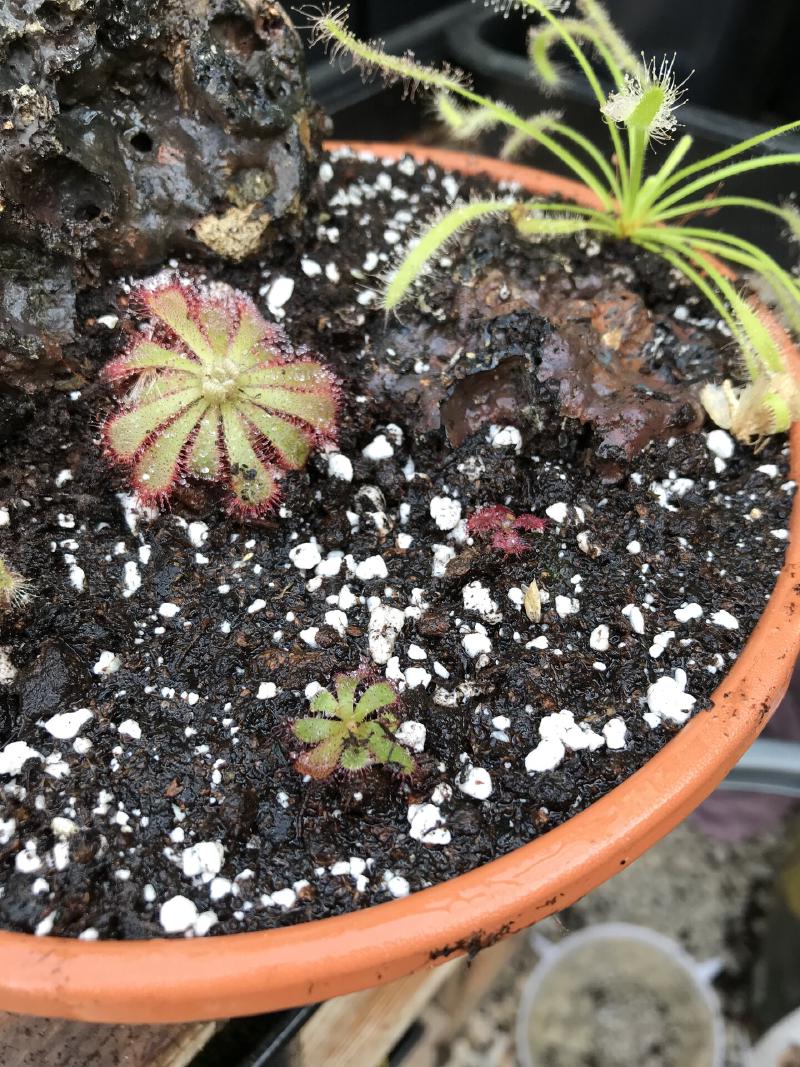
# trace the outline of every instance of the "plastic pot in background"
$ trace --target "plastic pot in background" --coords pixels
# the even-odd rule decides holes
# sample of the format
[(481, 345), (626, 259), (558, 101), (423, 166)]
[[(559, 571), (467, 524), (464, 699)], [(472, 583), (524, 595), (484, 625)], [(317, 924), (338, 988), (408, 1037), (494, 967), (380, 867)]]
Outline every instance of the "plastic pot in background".
[[(510, 104), (525, 115), (556, 107), (564, 112), (566, 121), (601, 146), (608, 142), (606, 126), (596, 101), (582, 76), (566, 66), (563, 87), (556, 96), (544, 95), (533, 78), (526, 51), (527, 23), (518, 18), (500, 16), (490, 10), (476, 7), (466, 11), (448, 27), (447, 39), (452, 61), (472, 74), (477, 91)], [(699, 158), (762, 132), (769, 122), (757, 122), (698, 103), (695, 77), (689, 82), (690, 102), (679, 110), (680, 122), (696, 141), (687, 160)], [(780, 226), (754, 212), (741, 209), (727, 209), (721, 214), (726, 228), (757, 243), (787, 262), (787, 245), (780, 232)], [(739, 194), (780, 202), (797, 192), (794, 168), (777, 166), (731, 180), (728, 187)], [(762, 146), (762, 151), (800, 152), (800, 136), (785, 136)], [(741, 50), (735, 54), (739, 79), (745, 82), (754, 53), (752, 46), (743, 61)], [(530, 160), (559, 172), (559, 163), (541, 149), (533, 153)], [(635, 3), (643, 26), (651, 25), (643, 16), (672, 6)], [(715, 75), (712, 67), (706, 99), (716, 101), (718, 95), (712, 91)], [(492, 150), (499, 142), (496, 137), (482, 141), (482, 149)], [(679, 55), (679, 78), (690, 72), (692, 64), (683, 64)], [(715, 227), (717, 217), (712, 215), (704, 224)], [(746, 0), (737, 0), (731, 7), (739, 9)], [(702, 52), (697, 52), (697, 63), (703, 62)], [(631, 7), (633, 0), (625, 0), (624, 6)], [(656, 149), (662, 158), (666, 148)], [(690, 4), (692, 0), (680, 0), (680, 4)]]
[(719, 969), (719, 961), (696, 962), (675, 941), (645, 927), (622, 923), (597, 924), (554, 943), (534, 934), (532, 942), (540, 958), (524, 987), (517, 1015), (516, 1037), (517, 1057), (521, 1067), (546, 1067), (555, 1062), (564, 1067), (590, 1062), (621, 1067), (640, 1067), (658, 1053), (658, 1062), (679, 1067), (723, 1067), (725, 1042), (721, 1008), (711, 983)]

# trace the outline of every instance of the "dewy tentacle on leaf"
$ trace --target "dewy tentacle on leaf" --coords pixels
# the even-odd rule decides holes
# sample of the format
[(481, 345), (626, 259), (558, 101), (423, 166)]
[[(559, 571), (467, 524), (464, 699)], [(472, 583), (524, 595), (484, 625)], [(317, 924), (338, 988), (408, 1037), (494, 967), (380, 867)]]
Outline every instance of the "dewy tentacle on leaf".
[(140, 333), (125, 354), (105, 366), (105, 377), (112, 382), (135, 380), (103, 427), (106, 450), (113, 459), (131, 468), (133, 485), (143, 501), (160, 502), (168, 497), (182, 475), (223, 482), (230, 488), (230, 508), (241, 513), (263, 512), (276, 502), (281, 472), (302, 468), (315, 444), (335, 437), (339, 389), (336, 379), (321, 362), (304, 351), (294, 352), (280, 327), (267, 323), (248, 296), (227, 287), (202, 288), (168, 274), (147, 281), (134, 294), (134, 301), (151, 322), (151, 335)]

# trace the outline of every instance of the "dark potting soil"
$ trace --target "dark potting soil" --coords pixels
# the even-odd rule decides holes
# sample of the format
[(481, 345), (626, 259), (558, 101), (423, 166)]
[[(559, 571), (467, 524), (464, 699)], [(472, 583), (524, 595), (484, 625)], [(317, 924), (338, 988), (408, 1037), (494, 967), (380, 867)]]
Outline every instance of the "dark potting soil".
[[(660, 263), (630, 248), (570, 240), (555, 246), (524, 243), (502, 222), (477, 229), (446, 255), (397, 320), (376, 310), (376, 277), (432, 208), (489, 186), (404, 160), (397, 164), (338, 156), (321, 168), (320, 208), (310, 215), (303, 247), (278, 246), (269, 264), (211, 272), (256, 297), (265, 314), (323, 354), (345, 383), (338, 453), (316, 455), (305, 471), (286, 480), (280, 512), (246, 524), (227, 515), (216, 492), (188, 483), (160, 515), (141, 508), (99, 452), (98, 425), (113, 399), (97, 372), (135, 325), (126, 315), (126, 285), (117, 283), (82, 298), (83, 336), (61, 381), (8, 426), (0, 470), (0, 552), (30, 580), (34, 598), (1, 626), (0, 923), (10, 929), (96, 939), (235, 932), (300, 922), (376, 903), (440, 882), (515, 849), (585, 808), (645, 763), (691, 713), (701, 713), (758, 619), (783, 560), (792, 495), (785, 439), (771, 440), (758, 455), (703, 423), (693, 386), (724, 376), (735, 353), (704, 305)], [(320, 782), (304, 780), (291, 765), (299, 747), (289, 725), (338, 671), (366, 667), (402, 689), (402, 738), (415, 748), (416, 772), (404, 777), (382, 768)], [(525, 534), (530, 550), (511, 557), (466, 534), (465, 519), (491, 503), (547, 518), (545, 530)], [(522, 596), (533, 579), (541, 592), (541, 620), (529, 621)]]

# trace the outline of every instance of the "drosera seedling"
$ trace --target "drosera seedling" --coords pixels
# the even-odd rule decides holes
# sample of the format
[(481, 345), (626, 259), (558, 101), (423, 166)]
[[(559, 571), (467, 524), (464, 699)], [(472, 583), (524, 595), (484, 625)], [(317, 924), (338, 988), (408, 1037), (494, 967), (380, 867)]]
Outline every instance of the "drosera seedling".
[(281, 473), (303, 468), (315, 444), (335, 440), (339, 389), (335, 375), (304, 349), (294, 350), (281, 328), (264, 320), (250, 297), (225, 285), (201, 286), (166, 273), (142, 283), (131, 299), (146, 315), (150, 327), (137, 334), (126, 353), (110, 362), (103, 373), (112, 383), (136, 379), (120, 401), (120, 410), (108, 416), (103, 429), (106, 451), (113, 460), (130, 467), (133, 485), (144, 504), (163, 504), (184, 475), (225, 484), (230, 489), (230, 510), (244, 515), (264, 512), (275, 504), (278, 494)]
[(0, 614), (9, 613), (20, 608), (30, 596), (30, 583), (23, 575), (13, 569), (1, 555), (0, 558)]
[(533, 549), (533, 545), (522, 533), (527, 532), (541, 532), (547, 527), (547, 520), (531, 514), (517, 516), (508, 508), (501, 505), (489, 505), (479, 509), (467, 519), (467, 530), (471, 535), (487, 540), (490, 546), (508, 556), (523, 554)]
[(786, 431), (800, 416), (800, 384), (785, 362), (782, 339), (769, 327), (731, 277), (730, 269), (754, 274), (767, 284), (793, 333), (800, 333), (800, 280), (757, 244), (703, 222), (708, 216), (733, 207), (753, 210), (782, 225), (795, 239), (800, 233), (800, 213), (791, 205), (780, 205), (723, 188), (725, 182), (752, 171), (800, 163), (800, 153), (773, 151), (747, 157), (775, 137), (800, 128), (800, 120), (771, 129), (687, 164), (693, 138), (685, 134), (648, 169), (651, 146), (669, 141), (680, 127), (679, 110), (686, 98), (686, 80), (675, 75), (674, 58), (658, 61), (636, 56), (614, 26), (599, 0), (575, 0), (575, 15), (562, 18), (571, 0), (484, 0), (507, 14), (511, 7), (538, 18), (528, 41), (533, 72), (549, 92), (560, 88), (564, 76), (551, 57), (556, 45), (568, 53), (582, 74), (604, 120), (610, 140), (606, 150), (550, 110), (525, 118), (511, 107), (475, 92), (465, 74), (445, 66), (438, 68), (418, 63), (412, 54), (389, 55), (379, 41), (362, 41), (348, 30), (346, 6), (311, 13), (312, 40), (328, 47), (334, 60), (343, 57), (366, 74), (378, 69), (388, 82), (402, 81), (412, 93), (420, 88), (433, 92), (438, 115), (457, 139), (469, 140), (490, 127), (505, 127), (508, 133), (503, 152), (507, 158), (532, 145), (548, 151), (587, 190), (584, 203), (501, 196), (456, 203), (435, 218), (406, 250), (385, 285), (382, 304), (389, 311), (402, 303), (449, 242), (471, 225), (504, 215), (531, 241), (583, 234), (607, 240), (627, 240), (662, 258), (705, 297), (739, 349), (742, 383), (707, 383), (699, 396), (711, 418), (741, 441), (760, 444), (768, 434)]
[(415, 763), (407, 749), (393, 738), (393, 734), (400, 724), (398, 693), (388, 681), (370, 682), (364, 672), (337, 675), (334, 680), (335, 693), (321, 688), (310, 701), (310, 715), (293, 721), (292, 730), (295, 736), (305, 744), (312, 746), (297, 757), (294, 764), (297, 771), (317, 779), (328, 779), (338, 768), (351, 772), (360, 771), (377, 764), (392, 766), (407, 774), (414, 772)]

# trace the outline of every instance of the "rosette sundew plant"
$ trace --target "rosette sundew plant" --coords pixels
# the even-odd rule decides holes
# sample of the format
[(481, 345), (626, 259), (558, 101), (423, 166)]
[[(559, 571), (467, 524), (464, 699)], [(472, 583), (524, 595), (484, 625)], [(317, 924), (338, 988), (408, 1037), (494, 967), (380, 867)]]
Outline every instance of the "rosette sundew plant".
[(509, 509), (501, 505), (490, 505), (481, 508), (468, 517), (467, 529), (470, 534), (482, 539), (486, 539), (492, 548), (508, 556), (520, 555), (532, 550), (534, 546), (524, 535), (525, 532), (541, 532), (547, 527), (547, 521), (532, 514), (517, 516)]
[(555, 156), (588, 190), (594, 205), (499, 197), (456, 204), (434, 220), (407, 251), (385, 286), (383, 302), (386, 309), (396, 309), (447, 242), (467, 226), (500, 214), (512, 219), (520, 233), (532, 239), (589, 233), (600, 238), (627, 240), (661, 257), (705, 296), (729, 331), (739, 351), (743, 383), (706, 384), (700, 396), (711, 417), (742, 441), (759, 441), (768, 433), (784, 431), (800, 416), (800, 385), (785, 365), (780, 340), (765, 323), (719, 261), (736, 271), (752, 272), (767, 283), (793, 332), (800, 331), (800, 280), (755, 243), (701, 223), (703, 216), (731, 207), (752, 209), (784, 224), (796, 237), (800, 232), (800, 215), (794, 208), (722, 190), (723, 184), (748, 172), (800, 163), (800, 153), (766, 151), (753, 157), (748, 154), (774, 138), (800, 126), (797, 121), (769, 130), (691, 163), (685, 162), (693, 142), (686, 134), (647, 167), (650, 147), (672, 140), (679, 127), (678, 111), (686, 97), (685, 82), (676, 79), (673, 60), (649, 61), (635, 56), (597, 0), (575, 0), (576, 17), (561, 17), (570, 0), (507, 0), (494, 6), (506, 13), (512, 6), (540, 20), (530, 33), (529, 53), (535, 74), (549, 90), (558, 90), (562, 75), (551, 55), (556, 44), (565, 47), (587, 81), (606, 122), (609, 138), (608, 152), (549, 110), (526, 118), (508, 106), (474, 92), (467, 77), (456, 70), (423, 66), (411, 55), (389, 56), (379, 42), (362, 42), (348, 30), (346, 7), (313, 15), (313, 37), (366, 73), (378, 69), (388, 81), (433, 91), (437, 113), (456, 138), (467, 140), (490, 127), (503, 126), (509, 131), (503, 154), (511, 157), (527, 145), (537, 145)]
[(292, 348), (281, 328), (265, 321), (249, 297), (224, 285), (202, 287), (176, 278), (160, 276), (141, 286), (131, 297), (149, 320), (150, 328), (137, 334), (127, 352), (107, 365), (103, 375), (112, 382), (136, 380), (121, 399), (120, 410), (107, 418), (103, 431), (106, 449), (111, 458), (130, 467), (133, 486), (144, 503), (163, 503), (184, 475), (226, 484), (230, 491), (230, 509), (243, 514), (263, 512), (277, 501), (281, 473), (302, 468), (315, 444), (334, 439), (337, 422), (338, 386), (335, 377), (320, 361)]
[[(361, 771), (375, 764), (391, 765), (406, 773), (412, 773), (415, 765), (409, 751), (392, 736), (401, 722), (396, 710), (400, 698), (390, 683), (383, 681), (367, 684), (359, 673), (337, 675), (334, 680), (335, 693), (325, 689), (319, 690), (310, 701), (310, 715), (293, 721), (292, 731), (299, 740), (311, 747), (298, 756), (294, 765), (299, 772), (317, 779), (329, 778), (337, 768), (351, 772)], [(363, 690), (357, 701), (356, 696), (359, 689)]]

